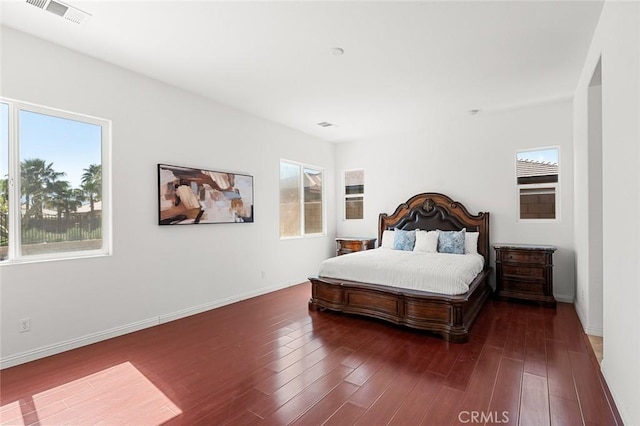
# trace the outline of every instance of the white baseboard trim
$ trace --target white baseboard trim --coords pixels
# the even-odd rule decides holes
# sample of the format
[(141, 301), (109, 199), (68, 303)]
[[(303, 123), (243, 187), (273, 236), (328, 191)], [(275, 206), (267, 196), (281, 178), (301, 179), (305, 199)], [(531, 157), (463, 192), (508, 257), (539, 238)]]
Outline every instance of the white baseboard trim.
[(577, 315), (580, 321), (582, 327), (585, 334), (594, 336), (603, 337), (603, 329), (599, 327), (592, 327), (588, 326), (588, 322), (585, 314), (580, 304), (576, 302), (574, 305)]
[(574, 303), (574, 299), (573, 296), (561, 295), (554, 295), (556, 301), (565, 303), (569, 303), (573, 304)]
[(2, 358), (0, 358), (0, 370), (32, 361), (116, 337), (197, 314), (213, 309), (285, 288), (296, 284), (285, 283), (280, 285), (265, 287), (223, 299), (152, 318), (143, 320), (106, 330), (71, 339)]
[(220, 307), (265, 294), (288, 287), (289, 287), (288, 283), (274, 286), (266, 287), (260, 289), (254, 290), (204, 304), (180, 310), (169, 314), (162, 315), (158, 316), (159, 324), (162, 324), (183, 318), (201, 313)]
[(116, 327), (106, 330), (67, 340), (13, 355), (0, 359), (0, 369), (4, 369), (74, 349), (133, 332), (158, 325), (158, 321), (155, 317), (154, 319), (148, 319)]
[(585, 333), (588, 335), (603, 337), (603, 329), (599, 328), (589, 327), (585, 327)]
[(607, 372), (609, 371), (608, 364), (604, 358), (601, 364), (601, 372), (603, 376), (605, 382), (606, 382), (614, 402), (622, 419), (623, 424), (627, 424), (628, 425), (633, 424), (628, 408), (623, 404), (618, 395), (615, 388), (610, 385), (610, 381)]

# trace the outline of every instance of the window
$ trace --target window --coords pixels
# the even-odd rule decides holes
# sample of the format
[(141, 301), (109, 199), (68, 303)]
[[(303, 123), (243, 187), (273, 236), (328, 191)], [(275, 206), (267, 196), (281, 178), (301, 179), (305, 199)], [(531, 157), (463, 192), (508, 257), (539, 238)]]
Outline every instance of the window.
[(349, 170), (344, 172), (345, 218), (346, 220), (363, 219), (364, 215), (364, 170)]
[(295, 162), (281, 160), (280, 165), (280, 237), (285, 238), (324, 234), (324, 209), (323, 170)]
[(542, 219), (559, 219), (558, 205), (559, 153), (559, 148), (549, 148), (527, 151), (516, 152), (516, 166), (518, 201), (518, 216), (519, 220)]
[(104, 120), (3, 99), (0, 102), (0, 229), (0, 258), (2, 262), (76, 257), (108, 253), (109, 218), (107, 176), (107, 157), (109, 141), (110, 122)]

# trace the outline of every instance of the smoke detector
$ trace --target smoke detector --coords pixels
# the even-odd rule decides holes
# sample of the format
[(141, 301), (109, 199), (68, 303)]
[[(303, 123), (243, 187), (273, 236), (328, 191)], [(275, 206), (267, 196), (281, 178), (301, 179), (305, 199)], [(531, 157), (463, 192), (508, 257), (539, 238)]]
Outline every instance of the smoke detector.
[(90, 14), (72, 6), (56, 0), (26, 0), (27, 3), (57, 15), (75, 23), (80, 24), (88, 20), (91, 16)]

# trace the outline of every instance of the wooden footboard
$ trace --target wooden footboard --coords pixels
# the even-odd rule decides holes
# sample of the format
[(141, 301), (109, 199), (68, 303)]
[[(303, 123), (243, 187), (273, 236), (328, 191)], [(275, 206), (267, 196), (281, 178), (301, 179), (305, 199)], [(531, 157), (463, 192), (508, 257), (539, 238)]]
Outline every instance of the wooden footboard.
[(471, 284), (469, 292), (462, 295), (450, 296), (439, 294), (336, 279), (313, 277), (309, 278), (312, 284), (312, 296), (308, 304), (311, 310), (329, 310), (368, 316), (422, 330), (430, 331), (441, 335), (445, 340), (456, 343), (467, 342), (469, 331), (477, 316), (492, 290), (487, 280), (492, 270), (488, 268), (479, 274)]

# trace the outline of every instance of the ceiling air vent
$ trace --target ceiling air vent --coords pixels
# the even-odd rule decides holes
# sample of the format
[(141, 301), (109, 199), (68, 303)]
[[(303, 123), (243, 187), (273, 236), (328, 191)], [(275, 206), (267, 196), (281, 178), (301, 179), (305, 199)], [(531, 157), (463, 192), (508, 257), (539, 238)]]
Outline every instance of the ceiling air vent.
[(27, 3), (52, 13), (73, 22), (80, 24), (88, 20), (91, 15), (79, 9), (56, 0), (26, 0)]

